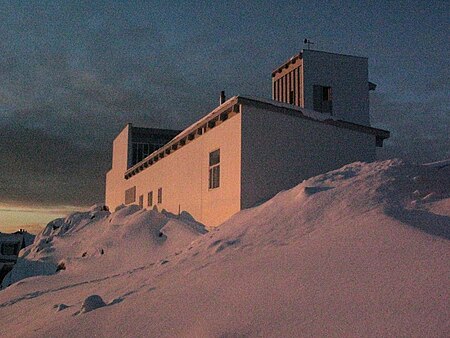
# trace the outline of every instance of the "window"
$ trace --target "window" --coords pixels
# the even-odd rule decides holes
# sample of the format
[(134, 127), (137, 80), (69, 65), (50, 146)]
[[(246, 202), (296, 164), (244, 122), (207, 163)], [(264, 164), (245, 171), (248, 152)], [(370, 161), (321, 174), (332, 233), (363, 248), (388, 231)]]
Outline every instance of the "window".
[(131, 188), (130, 188), (125, 191), (125, 204), (130, 204), (135, 202), (136, 200), (136, 188), (135, 186)]
[(133, 165), (139, 162), (149, 155), (151, 153), (150, 144), (146, 143), (134, 142), (132, 144), (132, 165)]
[(1, 254), (4, 255), (17, 255), (19, 251), (19, 244), (17, 243), (3, 243), (1, 247)]
[(332, 99), (332, 91), (331, 87), (322, 87), (322, 93), (323, 101), (331, 101)]
[(209, 153), (209, 189), (214, 189), (219, 187), (220, 185), (220, 149), (219, 149)]
[(161, 204), (162, 202), (162, 188), (159, 188), (158, 191), (158, 204)]
[(332, 87), (326, 86), (314, 85), (313, 88), (313, 106), (315, 111), (326, 113), (332, 113)]
[(153, 204), (153, 191), (150, 191), (148, 194), (148, 201), (147, 206), (152, 206)]
[(139, 198), (139, 207), (142, 208), (143, 208), (143, 195), (140, 195)]

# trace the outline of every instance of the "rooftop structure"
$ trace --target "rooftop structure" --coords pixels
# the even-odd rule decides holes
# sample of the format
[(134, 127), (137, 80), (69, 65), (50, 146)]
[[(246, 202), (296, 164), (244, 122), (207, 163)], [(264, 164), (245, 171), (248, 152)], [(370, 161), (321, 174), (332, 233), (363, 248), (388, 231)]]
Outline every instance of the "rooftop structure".
[(368, 58), (312, 50), (304, 50), (275, 69), (272, 73), (272, 99), (316, 111), (330, 114), (340, 119), (364, 125), (370, 125), (369, 110), (369, 90), (374, 90), (376, 85), (368, 81)]

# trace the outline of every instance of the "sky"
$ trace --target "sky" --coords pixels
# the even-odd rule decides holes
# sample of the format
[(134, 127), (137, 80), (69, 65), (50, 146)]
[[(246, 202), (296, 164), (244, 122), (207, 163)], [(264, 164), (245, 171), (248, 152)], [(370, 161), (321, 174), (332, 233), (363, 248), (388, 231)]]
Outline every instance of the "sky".
[(266, 98), (271, 97), (271, 71), (302, 49), (304, 38), (313, 40), (313, 49), (369, 57), (369, 80), (378, 85), (370, 98), (372, 126), (391, 130), (391, 137), (377, 155), (382, 159), (396, 157), (415, 162), (428, 162), (450, 158), (450, 41), (450, 3), (446, 1), (248, 1), (38, 1), (0, 1), (0, 231), (11, 231), (16, 228), (37, 229), (52, 219), (103, 201), (105, 174), (110, 169), (112, 140), (128, 122), (144, 127), (182, 129), (217, 107), (220, 90), (225, 90), (228, 97), (235, 95), (248, 95)]

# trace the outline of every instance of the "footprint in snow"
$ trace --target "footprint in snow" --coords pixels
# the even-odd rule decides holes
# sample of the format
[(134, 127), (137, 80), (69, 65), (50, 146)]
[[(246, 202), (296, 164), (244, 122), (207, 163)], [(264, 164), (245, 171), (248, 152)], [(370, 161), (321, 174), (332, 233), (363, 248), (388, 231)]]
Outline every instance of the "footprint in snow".
[(218, 246), (215, 252), (218, 253), (227, 248), (231, 246), (232, 246), (236, 245), (240, 243), (240, 239), (232, 239), (234, 240), (229, 240), (224, 242)]

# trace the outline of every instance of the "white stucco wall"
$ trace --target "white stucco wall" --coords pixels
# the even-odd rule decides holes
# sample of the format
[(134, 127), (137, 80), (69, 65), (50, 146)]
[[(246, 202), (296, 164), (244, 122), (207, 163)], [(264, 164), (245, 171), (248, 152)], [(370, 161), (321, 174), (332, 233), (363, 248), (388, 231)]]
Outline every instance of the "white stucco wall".
[(369, 110), (368, 67), (368, 59), (366, 58), (337, 54), (311, 50), (303, 50), (303, 71), (304, 93), (304, 107), (308, 109), (313, 109), (313, 85), (332, 86), (333, 106), (333, 115), (348, 121), (365, 125), (370, 125)]
[(106, 175), (106, 180), (105, 203), (107, 205), (113, 210), (119, 205), (123, 203), (123, 197), (124, 181), (123, 176), (128, 167), (129, 141), (131, 124), (127, 124), (123, 130), (118, 135), (113, 142), (112, 167), (110, 171)]
[(241, 204), (242, 208), (247, 208), (257, 203), (268, 199), (280, 191), (290, 188), (298, 184), (304, 179), (338, 168), (348, 163), (356, 161), (364, 161), (369, 162), (375, 160), (375, 136), (312, 121), (267, 110), (245, 105), (242, 110), (242, 169)]
[[(136, 205), (140, 195), (144, 195), (144, 207), (147, 208), (148, 192), (153, 190), (153, 201), (160, 211), (164, 209), (176, 214), (180, 211), (187, 211), (197, 220), (209, 226), (216, 226), (240, 210), (240, 189), (241, 115), (237, 114), (164, 158), (127, 180), (123, 178), (126, 169), (122, 169), (120, 181), (113, 180), (111, 173), (108, 173), (107, 190), (107, 203), (112, 210), (124, 202), (124, 193), (126, 189), (136, 186)], [(208, 190), (209, 164), (209, 153), (220, 148), (220, 188)], [(163, 203), (157, 205), (158, 188), (163, 188)], [(120, 149), (124, 149), (120, 141), (124, 139), (119, 136), (120, 140), (114, 143)], [(121, 162), (117, 163), (123, 168)]]

